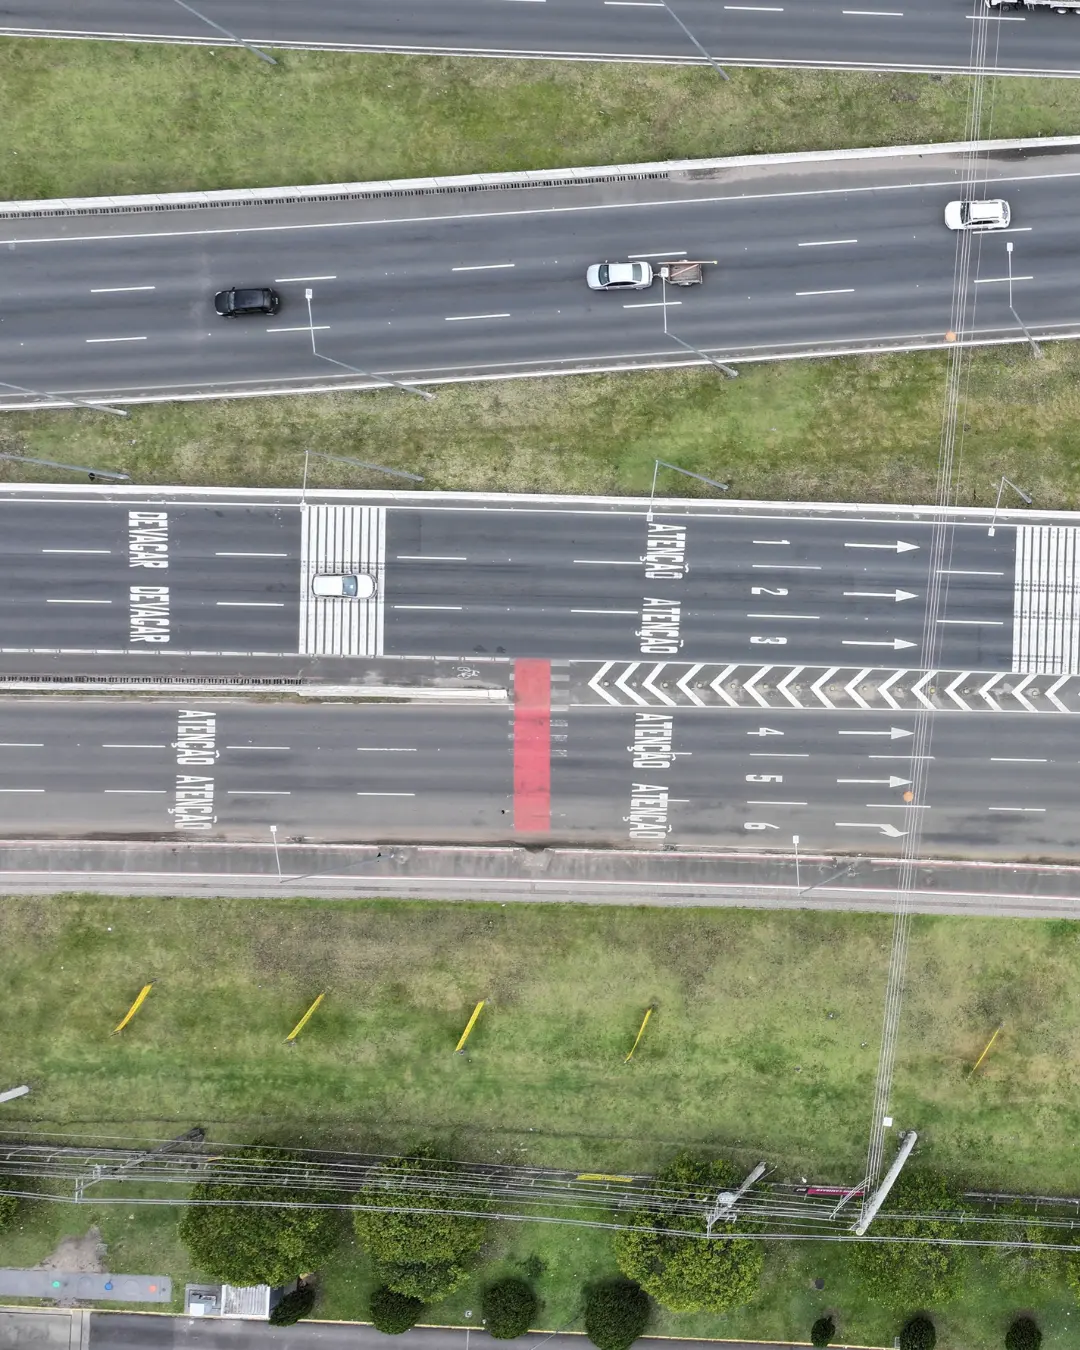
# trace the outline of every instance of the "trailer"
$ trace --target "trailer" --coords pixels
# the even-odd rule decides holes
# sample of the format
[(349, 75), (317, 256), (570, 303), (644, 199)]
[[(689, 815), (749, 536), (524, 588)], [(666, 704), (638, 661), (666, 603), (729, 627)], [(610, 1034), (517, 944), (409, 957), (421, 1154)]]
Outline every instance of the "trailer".
[(703, 283), (703, 267), (717, 264), (716, 260), (693, 261), (689, 260), (678, 260), (680, 261), (662, 264), (659, 269), (659, 274), (663, 280), (671, 284), (681, 286), (687, 286)]
[(1075, 13), (1080, 13), (1080, 0), (984, 0), (985, 7), (990, 10), (1045, 9), (1050, 9), (1060, 14)]

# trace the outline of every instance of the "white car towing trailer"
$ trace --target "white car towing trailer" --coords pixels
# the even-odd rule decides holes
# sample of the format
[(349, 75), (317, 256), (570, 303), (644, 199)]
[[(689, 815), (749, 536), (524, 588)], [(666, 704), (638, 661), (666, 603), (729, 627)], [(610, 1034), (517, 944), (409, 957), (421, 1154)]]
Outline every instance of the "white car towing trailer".
[(985, 6), (989, 9), (1013, 10), (1018, 9), (1035, 9), (1040, 8), (1051, 9), (1062, 15), (1071, 12), (1080, 13), (1080, 0), (984, 0)]

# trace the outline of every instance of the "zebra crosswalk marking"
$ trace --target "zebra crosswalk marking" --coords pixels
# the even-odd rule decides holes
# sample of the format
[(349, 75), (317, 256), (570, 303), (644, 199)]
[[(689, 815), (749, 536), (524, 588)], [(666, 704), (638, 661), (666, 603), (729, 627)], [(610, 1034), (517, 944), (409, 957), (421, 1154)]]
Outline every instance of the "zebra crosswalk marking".
[[(382, 506), (350, 506), (314, 505), (303, 508), (301, 542), (299, 652), (303, 655), (373, 657), (384, 655), (386, 511)], [(376, 577), (376, 595), (370, 600), (316, 598), (311, 592), (311, 579), (317, 572), (367, 573)]]
[(1013, 644), (1013, 671), (1020, 673), (1043, 674), (1067, 674), (1080, 672), (1080, 553), (1077, 542), (1078, 528), (1069, 526), (1024, 526), (1017, 526), (1014, 584)]

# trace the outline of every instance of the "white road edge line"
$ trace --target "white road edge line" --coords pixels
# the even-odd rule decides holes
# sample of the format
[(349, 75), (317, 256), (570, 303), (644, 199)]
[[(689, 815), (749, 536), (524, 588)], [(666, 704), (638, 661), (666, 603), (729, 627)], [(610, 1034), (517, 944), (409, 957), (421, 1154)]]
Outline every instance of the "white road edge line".
[(452, 272), (468, 272), (480, 270), (497, 270), (514, 268), (516, 264), (512, 262), (508, 263), (501, 263), (477, 265), (465, 265), (452, 267)]
[(153, 291), (157, 288), (153, 285), (143, 285), (139, 286), (129, 286), (98, 288), (91, 288), (90, 294), (134, 292), (143, 291)]

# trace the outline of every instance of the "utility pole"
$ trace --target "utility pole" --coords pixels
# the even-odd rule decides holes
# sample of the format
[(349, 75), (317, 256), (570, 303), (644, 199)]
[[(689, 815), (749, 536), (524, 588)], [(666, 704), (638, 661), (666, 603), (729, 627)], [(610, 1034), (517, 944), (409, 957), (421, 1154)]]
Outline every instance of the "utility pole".
[(745, 1193), (767, 1170), (767, 1165), (763, 1160), (750, 1172), (736, 1191), (726, 1191), (718, 1194), (714, 1204), (706, 1213), (706, 1232), (711, 1237), (713, 1227), (717, 1222), (735, 1219), (734, 1208), (737, 1202)]
[(1042, 351), (1038, 344), (1020, 318), (1013, 306), (1013, 279), (1012, 264), (1013, 242), (1008, 240), (1007, 245), (1009, 305), (1010, 310), (1014, 318), (1032, 347), (1033, 354), (1037, 359), (1041, 359), (1043, 355)]
[(864, 1204), (860, 1217), (855, 1226), (854, 1231), (857, 1236), (864, 1236), (870, 1225), (895, 1182), (913, 1149), (918, 1137), (916, 1131), (912, 1130), (902, 1136), (901, 1146), (896, 1159), (886, 1174), (878, 1188)]
[(309, 286), (305, 291), (309, 322), (309, 333), (313, 356), (382, 384), (393, 386), (403, 391), (423, 398), (429, 401), (435, 398), (435, 394), (385, 375), (381, 376), (337, 360), (318, 351), (315, 342), (312, 306), (313, 291)]
[(1027, 505), (1031, 505), (1033, 500), (1031, 496), (1026, 493), (1004, 475), (1002, 475), (998, 488), (992, 519), (988, 531), (989, 537), (994, 537), (996, 528), (996, 520), (1004, 489), (1006, 485), (1019, 495)]

